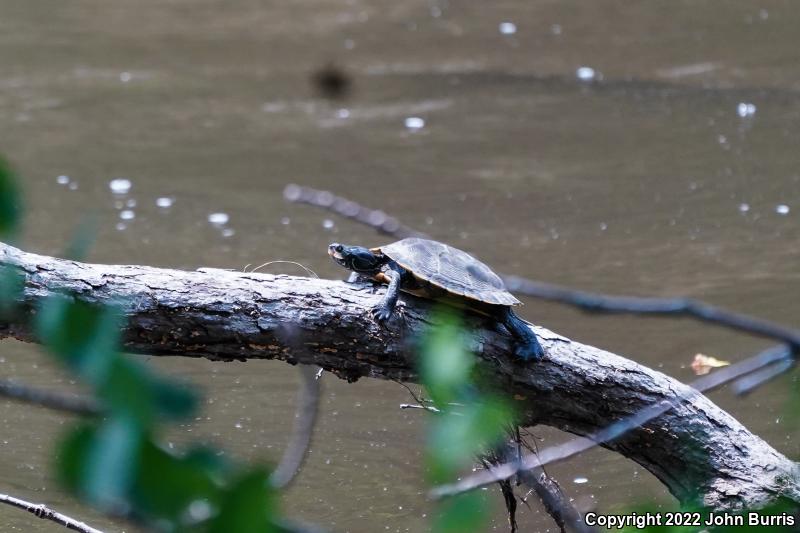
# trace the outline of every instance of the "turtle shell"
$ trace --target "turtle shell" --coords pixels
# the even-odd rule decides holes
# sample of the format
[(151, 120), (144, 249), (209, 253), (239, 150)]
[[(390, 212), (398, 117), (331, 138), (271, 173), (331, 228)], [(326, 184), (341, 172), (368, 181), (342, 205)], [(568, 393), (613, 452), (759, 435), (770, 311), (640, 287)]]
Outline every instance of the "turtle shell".
[(489, 304), (511, 306), (522, 303), (506, 290), (502, 280), (488, 266), (461, 250), (436, 241), (418, 238), (407, 238), (372, 250), (387, 256), (419, 279), (426, 281), (452, 294)]

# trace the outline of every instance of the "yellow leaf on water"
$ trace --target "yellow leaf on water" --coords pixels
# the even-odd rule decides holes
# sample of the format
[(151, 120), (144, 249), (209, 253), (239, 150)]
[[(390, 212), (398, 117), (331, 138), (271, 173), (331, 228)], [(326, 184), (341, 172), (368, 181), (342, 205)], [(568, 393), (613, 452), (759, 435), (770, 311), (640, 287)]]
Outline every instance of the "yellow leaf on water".
[(730, 365), (731, 363), (727, 361), (717, 359), (713, 357), (698, 353), (694, 357), (694, 359), (691, 364), (692, 369), (696, 375), (705, 375), (709, 373), (712, 368), (717, 368)]

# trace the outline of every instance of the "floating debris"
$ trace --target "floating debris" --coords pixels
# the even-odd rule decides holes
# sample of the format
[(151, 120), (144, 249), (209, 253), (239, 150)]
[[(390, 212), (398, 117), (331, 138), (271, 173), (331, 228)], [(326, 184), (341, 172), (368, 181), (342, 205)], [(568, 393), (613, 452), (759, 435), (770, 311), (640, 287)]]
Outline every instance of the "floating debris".
[(744, 118), (749, 117), (755, 114), (757, 109), (755, 105), (751, 103), (745, 102), (740, 102), (737, 107), (737, 113), (739, 117)]
[(131, 181), (125, 178), (114, 178), (109, 183), (109, 187), (114, 194), (127, 194), (130, 190), (132, 186)]
[(321, 97), (332, 99), (339, 99), (347, 96), (351, 89), (352, 83), (351, 76), (338, 66), (333, 64), (328, 64), (312, 74), (311, 80), (314, 87)]
[(229, 215), (221, 212), (216, 212), (218, 213), (213, 213), (208, 216), (208, 220), (211, 224), (219, 226), (227, 224), (229, 221)]
[(697, 375), (707, 375), (712, 369), (731, 365), (729, 361), (720, 360), (713, 357), (699, 353), (695, 355), (691, 365), (693, 372)]
[(407, 117), (404, 122), (406, 128), (410, 130), (418, 130), (424, 128), (425, 124), (425, 120), (419, 117)]
[(500, 23), (498, 28), (500, 33), (504, 35), (514, 35), (517, 31), (517, 27), (515, 23), (509, 22)]

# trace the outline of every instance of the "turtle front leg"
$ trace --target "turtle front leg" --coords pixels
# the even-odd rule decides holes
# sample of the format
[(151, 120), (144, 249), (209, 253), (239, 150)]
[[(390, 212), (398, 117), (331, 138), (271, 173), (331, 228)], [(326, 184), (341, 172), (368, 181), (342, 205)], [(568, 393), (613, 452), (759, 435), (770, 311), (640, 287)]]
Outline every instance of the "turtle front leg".
[(514, 354), (524, 360), (538, 360), (542, 358), (545, 353), (536, 336), (532, 331), (527, 323), (515, 315), (509, 306), (504, 312), (501, 318), (501, 323), (507, 328), (514, 338), (516, 342)]
[(380, 303), (375, 306), (371, 309), (371, 313), (378, 322), (384, 322), (390, 318), (396, 305), (398, 299), (401, 279), (401, 273), (391, 269), (387, 269), (383, 274), (389, 281), (387, 291)]

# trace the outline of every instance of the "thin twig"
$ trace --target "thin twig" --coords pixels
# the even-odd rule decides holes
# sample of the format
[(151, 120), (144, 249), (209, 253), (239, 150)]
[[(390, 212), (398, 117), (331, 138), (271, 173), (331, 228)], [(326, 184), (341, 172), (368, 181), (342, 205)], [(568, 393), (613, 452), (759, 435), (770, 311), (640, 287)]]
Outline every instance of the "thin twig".
[(96, 401), (89, 397), (74, 395), (65, 395), (31, 387), (11, 380), (0, 380), (0, 396), (23, 402), (61, 411), (87, 416), (92, 416), (100, 414), (102, 410)]
[[(415, 404), (411, 404), (401, 403), (399, 406), (400, 409), (420, 409), (429, 411), (435, 413), (440, 414), (442, 411), (437, 408), (432, 406), (428, 406)], [(455, 414), (454, 412), (450, 414)]]
[(682, 401), (690, 401), (698, 394), (712, 390), (763, 368), (791, 358), (791, 352), (788, 347), (782, 345), (770, 348), (752, 357), (697, 380), (690, 384), (695, 390), (689, 394), (671, 401), (665, 400), (649, 406), (630, 416), (587, 436), (574, 439), (558, 445), (547, 448), (536, 454), (527, 454), (519, 460), (507, 463), (466, 477), (453, 484), (436, 487), (430, 493), (431, 497), (438, 498), (455, 495), (484, 486), (515, 475), (524, 470), (532, 469), (569, 458), (601, 444), (614, 440), (633, 428), (640, 426), (668, 411)]
[(293, 479), (304, 461), (312, 436), (318, 411), (320, 392), (320, 384), (317, 378), (317, 367), (302, 365), (299, 368), (303, 378), (298, 390), (297, 407), (292, 435), (280, 462), (271, 475), (270, 482), (275, 488), (285, 488)]
[(33, 514), (39, 518), (52, 521), (72, 530), (84, 533), (104, 533), (101, 531), (91, 527), (84, 523), (57, 512), (42, 504), (36, 504), (29, 502), (4, 494), (0, 494), (0, 503), (4, 503), (27, 511)]
[(337, 196), (330, 192), (293, 184), (288, 184), (284, 190), (284, 198), (288, 201), (316, 206), (333, 212), (343, 217), (351, 219), (366, 225), (384, 234), (397, 238), (416, 237), (426, 237), (426, 235), (400, 223), (397, 219), (379, 210), (368, 208), (342, 197)]

